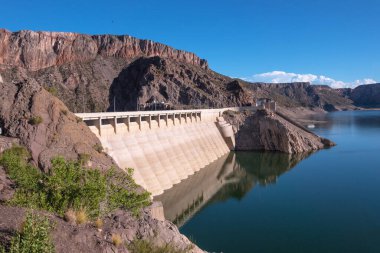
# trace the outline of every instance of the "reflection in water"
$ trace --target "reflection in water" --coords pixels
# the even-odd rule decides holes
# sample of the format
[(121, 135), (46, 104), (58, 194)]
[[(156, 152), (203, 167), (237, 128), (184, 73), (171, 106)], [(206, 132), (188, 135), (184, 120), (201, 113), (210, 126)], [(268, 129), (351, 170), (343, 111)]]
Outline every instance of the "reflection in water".
[(173, 222), (180, 227), (186, 223), (193, 215), (208, 204), (226, 200), (232, 197), (240, 199), (256, 185), (264, 185), (276, 183), (277, 178), (282, 174), (290, 170), (301, 160), (305, 158), (309, 154), (300, 154), (292, 155), (280, 153), (266, 152), (231, 152), (215, 161), (181, 183), (166, 191), (162, 195), (155, 197), (155, 200), (163, 202), (165, 217)]

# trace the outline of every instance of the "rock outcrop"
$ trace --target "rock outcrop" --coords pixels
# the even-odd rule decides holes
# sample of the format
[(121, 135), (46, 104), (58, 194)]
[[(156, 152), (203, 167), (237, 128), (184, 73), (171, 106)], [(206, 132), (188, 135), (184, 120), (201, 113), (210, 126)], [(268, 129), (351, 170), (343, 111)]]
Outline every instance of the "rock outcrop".
[(83, 122), (80, 122), (78, 118), (72, 113), (68, 109), (62, 102), (44, 89), (32, 78), (30, 78), (24, 70), (13, 69), (12, 71), (3, 72), (3, 83), (0, 83), (0, 99), (1, 103), (0, 112), (0, 124), (5, 135), (12, 137), (19, 138), (21, 144), (28, 148), (31, 153), (33, 160), (37, 163), (39, 167), (45, 170), (49, 168), (51, 159), (56, 156), (63, 156), (67, 159), (77, 159), (81, 156), (85, 155), (90, 157), (89, 163), (98, 168), (105, 169), (115, 166), (113, 159), (101, 151), (101, 145), (99, 141)]
[[(51, 234), (53, 243), (55, 247), (55, 252), (60, 253), (72, 252), (73, 253), (94, 253), (92, 252), (107, 253), (120, 252), (128, 253), (127, 245), (133, 241), (138, 239), (147, 240), (156, 245), (162, 245), (170, 244), (179, 249), (189, 249), (188, 253), (199, 253), (204, 252), (192, 243), (184, 236), (180, 234), (176, 226), (168, 221), (160, 221), (152, 218), (148, 215), (149, 210), (145, 208), (138, 219), (128, 212), (120, 210), (114, 212), (103, 219), (104, 226), (99, 230), (93, 224), (79, 225), (73, 225), (51, 214), (40, 212), (39, 213), (49, 218), (50, 221), (54, 223), (54, 228)], [(22, 208), (3, 206), (0, 205), (1, 228), (0, 235), (0, 244), (7, 245), (10, 235), (18, 231), (25, 218), (26, 210)], [(114, 246), (111, 239), (112, 234), (119, 234), (123, 243), (118, 247)]]
[(15, 67), (22, 67), (33, 71), (70, 62), (85, 62), (94, 59), (99, 55), (107, 57), (113, 57), (127, 59), (132, 59), (143, 56), (157, 56), (166, 57), (198, 66), (207, 69), (208, 67), (207, 62), (197, 56), (193, 53), (175, 49), (163, 44), (154, 42), (149, 40), (142, 40), (126, 35), (122, 36), (104, 35), (96, 35), (92, 36), (88, 35), (74, 33), (60, 32), (38, 32), (25, 30), (17, 32), (11, 32), (1, 28), (0, 33), (0, 65)]
[(326, 139), (319, 137), (296, 123), (273, 112), (265, 110), (259, 110), (253, 114), (249, 112), (241, 113), (235, 113), (229, 112), (224, 115), (226, 121), (233, 125), (235, 134), (236, 150), (255, 150), (278, 151), (286, 153), (299, 153), (310, 152), (335, 145), (334, 143)]
[(240, 106), (251, 102), (251, 97), (247, 95), (243, 88), (238, 81), (234, 81), (230, 78), (203, 69), (199, 67), (183, 63), (178, 63), (170, 59), (165, 59), (161, 57), (152, 57), (148, 58), (141, 58), (135, 61), (120, 72), (119, 76), (115, 78), (110, 88), (109, 100), (110, 110), (113, 110), (114, 100), (116, 111), (136, 110), (137, 103), (150, 103), (154, 101), (162, 101), (170, 104), (173, 108), (200, 107), (217, 107)]
[(355, 88), (349, 92), (349, 97), (354, 101), (355, 105), (370, 108), (379, 108), (380, 106), (380, 83), (376, 83), (378, 84), (373, 84), (361, 85)]

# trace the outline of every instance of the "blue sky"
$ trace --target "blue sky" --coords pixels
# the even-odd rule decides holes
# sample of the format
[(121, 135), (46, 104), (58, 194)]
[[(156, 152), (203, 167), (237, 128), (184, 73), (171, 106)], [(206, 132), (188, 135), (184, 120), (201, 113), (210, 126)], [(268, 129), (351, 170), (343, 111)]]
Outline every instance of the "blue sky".
[(180, 49), (191, 51), (208, 60), (211, 68), (220, 73), (234, 77), (244, 77), (250, 80), (298, 80), (311, 80), (315, 82), (323, 82), (328, 78), (334, 86), (338, 80), (347, 85), (354, 85), (356, 80), (370, 79), (380, 81), (380, 0), (253, 0), (249, 1), (237, 0), (197, 1), (164, 1), (138, 0), (130, 1), (30, 1), (21, 0), (15, 1), (1, 0), (0, 27), (14, 31), (25, 29), (59, 31), (69, 31), (93, 34), (128, 34), (133, 36), (155, 40)]

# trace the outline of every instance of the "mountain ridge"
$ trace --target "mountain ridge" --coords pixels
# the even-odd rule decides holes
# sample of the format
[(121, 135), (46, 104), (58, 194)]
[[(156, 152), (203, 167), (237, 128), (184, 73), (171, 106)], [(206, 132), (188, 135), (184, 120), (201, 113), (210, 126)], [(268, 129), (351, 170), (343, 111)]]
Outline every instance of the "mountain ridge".
[[(195, 54), (191, 52), (176, 49), (167, 45), (150, 40), (142, 39), (127, 35), (94, 35), (66, 32), (54, 32), (23, 30), (14, 32), (4, 29), (0, 29), (0, 64), (7, 66), (18, 66), (34, 71), (69, 62), (93, 60), (97, 55), (127, 59), (132, 59), (141, 56), (158, 56), (167, 57), (202, 67), (208, 69), (208, 64), (206, 60), (199, 57)], [(36, 55), (31, 51), (38, 52)]]

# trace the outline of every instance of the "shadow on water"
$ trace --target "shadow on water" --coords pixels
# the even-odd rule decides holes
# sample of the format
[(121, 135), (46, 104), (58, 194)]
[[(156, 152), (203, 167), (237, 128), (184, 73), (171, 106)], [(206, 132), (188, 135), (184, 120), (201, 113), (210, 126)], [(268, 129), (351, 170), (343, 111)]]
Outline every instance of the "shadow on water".
[(184, 225), (189, 220), (198, 212), (210, 204), (227, 200), (231, 198), (241, 199), (257, 185), (264, 186), (270, 184), (275, 184), (280, 176), (290, 170), (300, 161), (310, 154), (298, 154), (294, 155), (271, 152), (232, 152), (220, 158), (172, 188), (166, 191), (161, 195), (156, 197), (155, 200), (163, 202), (165, 217), (173, 222), (180, 227)]

